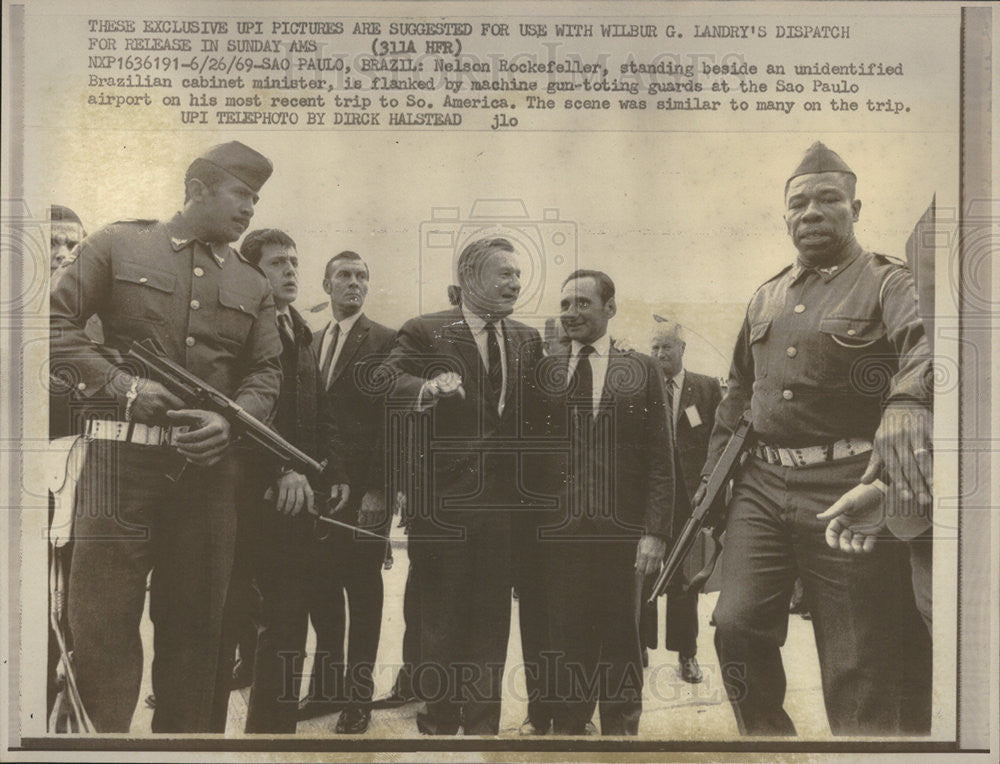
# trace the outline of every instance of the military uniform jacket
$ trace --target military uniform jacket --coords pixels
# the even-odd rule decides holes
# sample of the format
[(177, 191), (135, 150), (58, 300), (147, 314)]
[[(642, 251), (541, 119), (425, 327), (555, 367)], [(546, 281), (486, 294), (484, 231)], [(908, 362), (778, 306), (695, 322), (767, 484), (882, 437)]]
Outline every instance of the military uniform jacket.
[(872, 439), (881, 419), (883, 406), (906, 401), (930, 405), (930, 349), (917, 310), (912, 275), (898, 260), (864, 251), (857, 245), (837, 267), (824, 269), (808, 268), (799, 263), (787, 267), (755, 291), (736, 344), (726, 395), (718, 409), (704, 475), (715, 465), (743, 410), (751, 409), (753, 425), (761, 440), (771, 445), (792, 448), (825, 444), (845, 438)]
[[(281, 376), (279, 357), (281, 350), (270, 287), (265, 276), (232, 249), (217, 258), (206, 243), (179, 236), (177, 216), (167, 223), (147, 220), (116, 222), (86, 238), (54, 276), (50, 300), (51, 352), (53, 361), (72, 365), (78, 375), (77, 390), (89, 397), (104, 388), (120, 366), (130, 373), (142, 375), (142, 370), (124, 356), (133, 341), (155, 338), (165, 350), (168, 357), (232, 398), (256, 418), (268, 420), (277, 398)], [(86, 321), (97, 313), (104, 328), (104, 345), (94, 344), (85, 333)]]

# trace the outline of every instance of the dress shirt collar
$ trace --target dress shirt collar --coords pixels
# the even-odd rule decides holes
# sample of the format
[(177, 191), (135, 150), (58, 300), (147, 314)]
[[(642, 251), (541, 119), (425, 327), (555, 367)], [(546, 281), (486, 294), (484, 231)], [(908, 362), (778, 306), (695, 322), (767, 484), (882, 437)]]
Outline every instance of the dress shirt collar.
[[(591, 345), (594, 349), (594, 355), (605, 357), (609, 356), (611, 343), (609, 335), (605, 333), (598, 339), (590, 343), (586, 343)], [(576, 340), (571, 340), (571, 356), (578, 359), (581, 350), (585, 343), (580, 342)]]
[(331, 336), (335, 326), (339, 324), (340, 328), (340, 333), (342, 337), (346, 337), (362, 315), (363, 311), (360, 311), (339, 321), (331, 317), (331, 321), (327, 328), (326, 335)]
[[(472, 311), (467, 309), (464, 304), (461, 307), (462, 314), (474, 337), (477, 337), (486, 331), (487, 320)], [(503, 336), (502, 323), (502, 319), (499, 318), (492, 320), (500, 333), (498, 339)]]

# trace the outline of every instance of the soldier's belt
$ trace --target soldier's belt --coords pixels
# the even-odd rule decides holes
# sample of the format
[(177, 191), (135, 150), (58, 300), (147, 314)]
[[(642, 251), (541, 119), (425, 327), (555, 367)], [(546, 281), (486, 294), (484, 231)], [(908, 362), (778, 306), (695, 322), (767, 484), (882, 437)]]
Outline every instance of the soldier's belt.
[(135, 422), (124, 422), (109, 420), (93, 419), (88, 421), (86, 437), (91, 440), (105, 440), (149, 446), (175, 445), (176, 436), (189, 430), (189, 426), (152, 426)]
[(871, 441), (859, 439), (842, 439), (830, 444), (800, 448), (774, 447), (764, 443), (759, 443), (751, 450), (754, 456), (771, 464), (789, 467), (797, 467), (826, 462), (830, 462), (870, 452), (873, 446)]

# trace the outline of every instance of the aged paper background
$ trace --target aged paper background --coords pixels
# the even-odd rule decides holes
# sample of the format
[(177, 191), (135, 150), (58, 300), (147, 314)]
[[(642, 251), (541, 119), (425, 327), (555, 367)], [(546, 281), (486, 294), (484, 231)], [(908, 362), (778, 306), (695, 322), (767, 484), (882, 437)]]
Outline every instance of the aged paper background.
[[(856, 234), (865, 247), (902, 258), (912, 228), (933, 199), (938, 203), (936, 349), (943, 376), (938, 387), (934, 619), (935, 741), (956, 741), (958, 433), (957, 213), (959, 206), (960, 8), (952, 4), (507, 3), (165, 2), (150, 4), (33, 1), (5, 7), (5, 42), (16, 40), (17, 61), (5, 43), (5, 89), (24, 98), (4, 103), (5, 203), (20, 216), (27, 256), (15, 265), (4, 256), (5, 318), (4, 368), (6, 412), (17, 411), (23, 431), (3, 433), (13, 483), (6, 484), (4, 508), (16, 509), (16, 522), (7, 516), (6, 568), (13, 596), (3, 606), (9, 677), (4, 721), (7, 746), (45, 736), (44, 703), (46, 599), (45, 506), (40, 457), (46, 438), (47, 355), (45, 217), (50, 203), (70, 206), (89, 232), (117, 219), (168, 216), (181, 205), (186, 164), (209, 144), (240, 139), (272, 158), (276, 171), (262, 192), (252, 227), (279, 227), (294, 235), (301, 259), (299, 309), (323, 303), (320, 270), (331, 253), (349, 248), (362, 253), (373, 270), (366, 314), (394, 328), (415, 314), (444, 307), (452, 253), (428, 234), (468, 227), (477, 201), (500, 199), (522, 204), (497, 222), (522, 231), (535, 246), (520, 316), (539, 326), (554, 310), (559, 277), (577, 266), (605, 269), (617, 282), (620, 310), (611, 332), (641, 347), (648, 342), (652, 312), (675, 316), (690, 329), (686, 367), (723, 377), (746, 303), (755, 288), (793, 258), (781, 218), (783, 181), (809, 143), (820, 139), (840, 153), (859, 175), (858, 194), (864, 205)], [(653, 102), (674, 94), (646, 95), (651, 107), (639, 113), (614, 107), (622, 93), (583, 94), (612, 100), (608, 110), (534, 112), (514, 93), (515, 112), (519, 125), (493, 130), (490, 120), (469, 109), (461, 127), (342, 127), (182, 124), (176, 107), (98, 107), (86, 102), (96, 91), (145, 92), (156, 88), (94, 87), (88, 78), (129, 73), (88, 69), (89, 57), (102, 52), (93, 39), (131, 36), (89, 31), (88, 19), (229, 20), (228, 40), (237, 20), (343, 20), (344, 39), (325, 38), (326, 53), (364, 50), (348, 34), (356, 22), (422, 19), (471, 23), (464, 53), (476, 57), (601, 58), (618, 63), (659, 59), (727, 64), (884, 62), (903, 66), (903, 76), (865, 79), (856, 112), (832, 111), (826, 104), (839, 94), (821, 93), (822, 111), (805, 112), (799, 101), (790, 113), (732, 111), (728, 99), (775, 98), (772, 76), (695, 75), (701, 81), (749, 79), (772, 82), (771, 95), (723, 93), (718, 111), (656, 111)], [(556, 38), (552, 30), (558, 21), (655, 25), (660, 34), (649, 38)], [(774, 39), (780, 25), (848, 26), (850, 39)], [(767, 38), (696, 37), (695, 25), (766, 27)], [(544, 41), (518, 36), (518, 23), (547, 23)], [(906, 105), (900, 113), (871, 112), (868, 97)], [(482, 23), (509, 23), (511, 36), (481, 36)], [(388, 41), (416, 39), (421, 55), (426, 36), (382, 35)], [(316, 329), (326, 321), (326, 311), (306, 314)], [(676, 738), (668, 730), (644, 734), (641, 740)], [(976, 370), (988, 399), (989, 368)], [(733, 731), (721, 728), (704, 740), (730, 739)], [(683, 39), (663, 36), (670, 24), (683, 32)], [(399, 642), (400, 632), (383, 632), (383, 642)]]

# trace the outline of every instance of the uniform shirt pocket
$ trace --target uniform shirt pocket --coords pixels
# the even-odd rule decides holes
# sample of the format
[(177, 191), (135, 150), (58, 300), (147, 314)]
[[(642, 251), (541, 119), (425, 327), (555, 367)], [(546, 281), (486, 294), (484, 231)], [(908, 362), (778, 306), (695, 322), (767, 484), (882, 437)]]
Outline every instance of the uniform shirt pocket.
[(763, 320), (751, 324), (749, 335), (749, 342), (754, 362), (754, 370), (755, 378), (759, 379), (767, 376), (767, 358), (766, 345), (765, 341), (769, 333), (771, 325), (771, 320)]
[(117, 265), (114, 275), (114, 291), (113, 304), (115, 312), (119, 317), (163, 324), (170, 313), (172, 298), (176, 285), (176, 277), (174, 273), (153, 268), (144, 263), (123, 261)]
[(255, 309), (258, 301), (251, 297), (220, 286), (219, 291), (219, 306), (217, 328), (220, 337), (233, 341), (241, 345), (245, 343), (256, 317)]
[(857, 387), (865, 380), (869, 380), (874, 376), (889, 378), (895, 373), (896, 359), (889, 351), (886, 340), (886, 330), (880, 319), (874, 318), (827, 317), (820, 321), (820, 362), (812, 367), (821, 375), (820, 381), (835, 387)]

